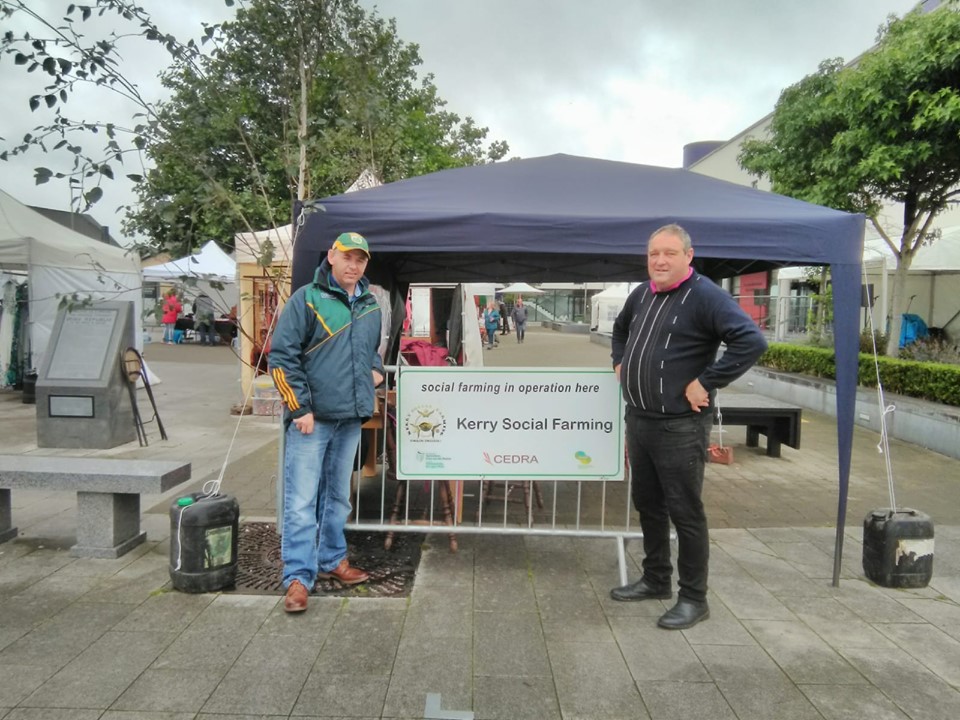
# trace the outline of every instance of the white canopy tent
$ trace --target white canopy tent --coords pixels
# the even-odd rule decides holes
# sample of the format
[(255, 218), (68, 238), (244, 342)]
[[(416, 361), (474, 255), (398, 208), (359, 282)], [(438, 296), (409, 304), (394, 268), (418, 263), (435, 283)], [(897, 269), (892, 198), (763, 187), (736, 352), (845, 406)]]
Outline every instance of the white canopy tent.
[(530, 294), (542, 294), (544, 291), (530, 285), (524, 282), (515, 282), (497, 291), (500, 293), (507, 294), (517, 294), (521, 295)]
[(236, 284), (236, 262), (211, 239), (202, 246), (198, 252), (169, 262), (143, 268), (143, 282), (154, 282), (166, 284), (184, 283), (184, 298), (188, 303), (194, 301), (200, 295), (206, 295), (213, 301), (216, 314), (225, 315), (238, 303), (239, 293)]
[(143, 271), (144, 280), (161, 281), (175, 280), (188, 277), (225, 282), (235, 282), (236, 264), (234, 260), (218, 246), (215, 241), (209, 240), (198, 252), (188, 256), (157, 265), (145, 267)]
[(136, 254), (90, 238), (52, 221), (0, 190), (0, 270), (26, 274), (29, 285), (29, 312), (28, 339), (30, 344), (26, 370), (40, 367), (49, 341), (62, 296), (75, 296), (80, 300), (90, 298), (94, 301), (133, 301), (135, 306), (136, 340), (138, 348), (142, 348), (141, 316), (142, 300), (140, 261)]
[(630, 283), (617, 283), (592, 296), (591, 301), (591, 329), (597, 332), (608, 334), (612, 333), (613, 323), (620, 312), (630, 292)]
[[(907, 305), (904, 311), (921, 316), (928, 326), (944, 328), (952, 338), (960, 338), (960, 234), (960, 225), (941, 226), (941, 237), (932, 243), (919, 249), (909, 269), (906, 290)], [(873, 326), (885, 331), (890, 308), (893, 279), (896, 268), (896, 259), (886, 242), (875, 234), (865, 237), (863, 255), (863, 269), (873, 311)], [(792, 267), (779, 270), (778, 277), (780, 298), (788, 298), (790, 294), (790, 282), (803, 277), (803, 268)], [(867, 320), (864, 312), (861, 322), (866, 327)]]
[(259, 265), (262, 260), (269, 240), (272, 257), (272, 262), (288, 265), (292, 262), (292, 223), (284, 226), (253, 232), (239, 233), (235, 234), (235, 255), (236, 265)]

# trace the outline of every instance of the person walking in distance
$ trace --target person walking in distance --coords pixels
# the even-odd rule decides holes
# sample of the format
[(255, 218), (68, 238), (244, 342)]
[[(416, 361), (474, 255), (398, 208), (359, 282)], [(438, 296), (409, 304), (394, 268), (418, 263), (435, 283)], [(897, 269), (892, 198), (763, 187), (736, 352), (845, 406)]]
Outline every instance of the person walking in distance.
[(498, 344), (497, 333), (500, 323), (500, 314), (495, 301), (489, 300), (483, 316), (485, 329), (488, 339), (487, 349), (492, 349), (497, 342)]
[[(626, 404), (626, 439), (631, 472), (633, 502), (639, 513), (644, 545), (643, 574), (637, 582), (610, 590), (614, 601), (636, 601), (672, 598), (672, 571), (669, 536), (671, 520), (677, 531), (679, 589), (677, 603), (657, 620), (660, 628), (686, 629), (709, 617), (707, 598), (709, 543), (706, 517), (701, 497), (709, 434), (712, 425), (715, 392), (744, 374), (768, 347), (760, 330), (729, 294), (691, 268), (694, 252), (689, 234), (679, 225), (671, 224), (654, 231), (648, 242), (648, 280), (632, 291), (613, 326), (611, 355)], [(721, 342), (727, 347), (720, 358), (716, 358)]]
[(514, 323), (514, 327), (518, 343), (523, 343), (525, 335), (525, 330), (527, 319), (527, 308), (523, 303), (522, 298), (518, 298), (514, 306), (512, 313)]
[(339, 235), (309, 284), (298, 289), (286, 303), (273, 334), (268, 367), (285, 407), (284, 505), (281, 549), (286, 612), (306, 611), (308, 596), (318, 577), (354, 586), (367, 580), (369, 574), (348, 564), (344, 526), (351, 510), (349, 491), (352, 468), (359, 444), (362, 422), (374, 414), (374, 388), (383, 381), (383, 366), (378, 350), (381, 328), (381, 311), (364, 275), (370, 253), (366, 239), (355, 232)]

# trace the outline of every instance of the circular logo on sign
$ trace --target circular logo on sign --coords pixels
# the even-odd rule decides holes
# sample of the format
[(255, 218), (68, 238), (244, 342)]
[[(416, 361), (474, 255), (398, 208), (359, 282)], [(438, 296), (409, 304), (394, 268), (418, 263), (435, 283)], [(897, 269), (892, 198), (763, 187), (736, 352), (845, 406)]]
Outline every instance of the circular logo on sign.
[(409, 437), (417, 439), (441, 437), (445, 429), (446, 421), (442, 412), (436, 408), (428, 405), (424, 405), (413, 408), (406, 418), (405, 425), (406, 432)]

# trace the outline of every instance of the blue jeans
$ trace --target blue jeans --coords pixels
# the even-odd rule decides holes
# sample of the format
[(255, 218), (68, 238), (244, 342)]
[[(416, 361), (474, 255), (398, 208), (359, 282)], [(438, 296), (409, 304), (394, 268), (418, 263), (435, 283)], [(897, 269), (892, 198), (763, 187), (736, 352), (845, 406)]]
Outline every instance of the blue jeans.
[(678, 536), (678, 554), (679, 596), (694, 601), (703, 601), (706, 597), (708, 572), (709, 542), (706, 516), (701, 498), (708, 441), (713, 419), (712, 411), (705, 409), (701, 414), (676, 417), (649, 418), (626, 414), (626, 438), (631, 470), (632, 495), (635, 507), (639, 512), (644, 546), (643, 575), (651, 583), (658, 586), (671, 586), (672, 567), (670, 557), (669, 529), (672, 520)]
[(197, 325), (197, 329), (200, 341), (201, 344), (208, 345), (214, 345), (216, 340), (214, 328), (212, 322), (208, 323), (204, 322)]
[(300, 580), (309, 591), (315, 584), (318, 570), (328, 572), (336, 568), (348, 552), (343, 528), (351, 511), (350, 496), (350, 478), (360, 439), (362, 421), (358, 418), (338, 421), (315, 420), (313, 433), (303, 435), (291, 422), (285, 435), (284, 477), (284, 507), (282, 537), (283, 585), (287, 587), (295, 580)]

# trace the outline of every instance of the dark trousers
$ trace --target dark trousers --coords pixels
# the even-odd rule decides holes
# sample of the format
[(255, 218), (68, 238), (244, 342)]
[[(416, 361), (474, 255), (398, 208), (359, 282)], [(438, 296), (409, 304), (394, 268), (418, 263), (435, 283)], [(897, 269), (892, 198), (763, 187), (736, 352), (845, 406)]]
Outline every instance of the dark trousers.
[(639, 513), (644, 545), (643, 575), (652, 583), (662, 586), (671, 585), (672, 570), (669, 539), (670, 520), (676, 529), (678, 541), (679, 596), (694, 601), (705, 601), (708, 575), (709, 543), (706, 516), (701, 498), (708, 441), (712, 423), (712, 413), (705, 410), (702, 414), (672, 418), (650, 418), (626, 415), (627, 446), (631, 469), (632, 496), (635, 507)]
[(213, 323), (200, 322), (197, 326), (197, 330), (201, 344), (208, 345), (214, 345), (216, 341), (215, 333)]

